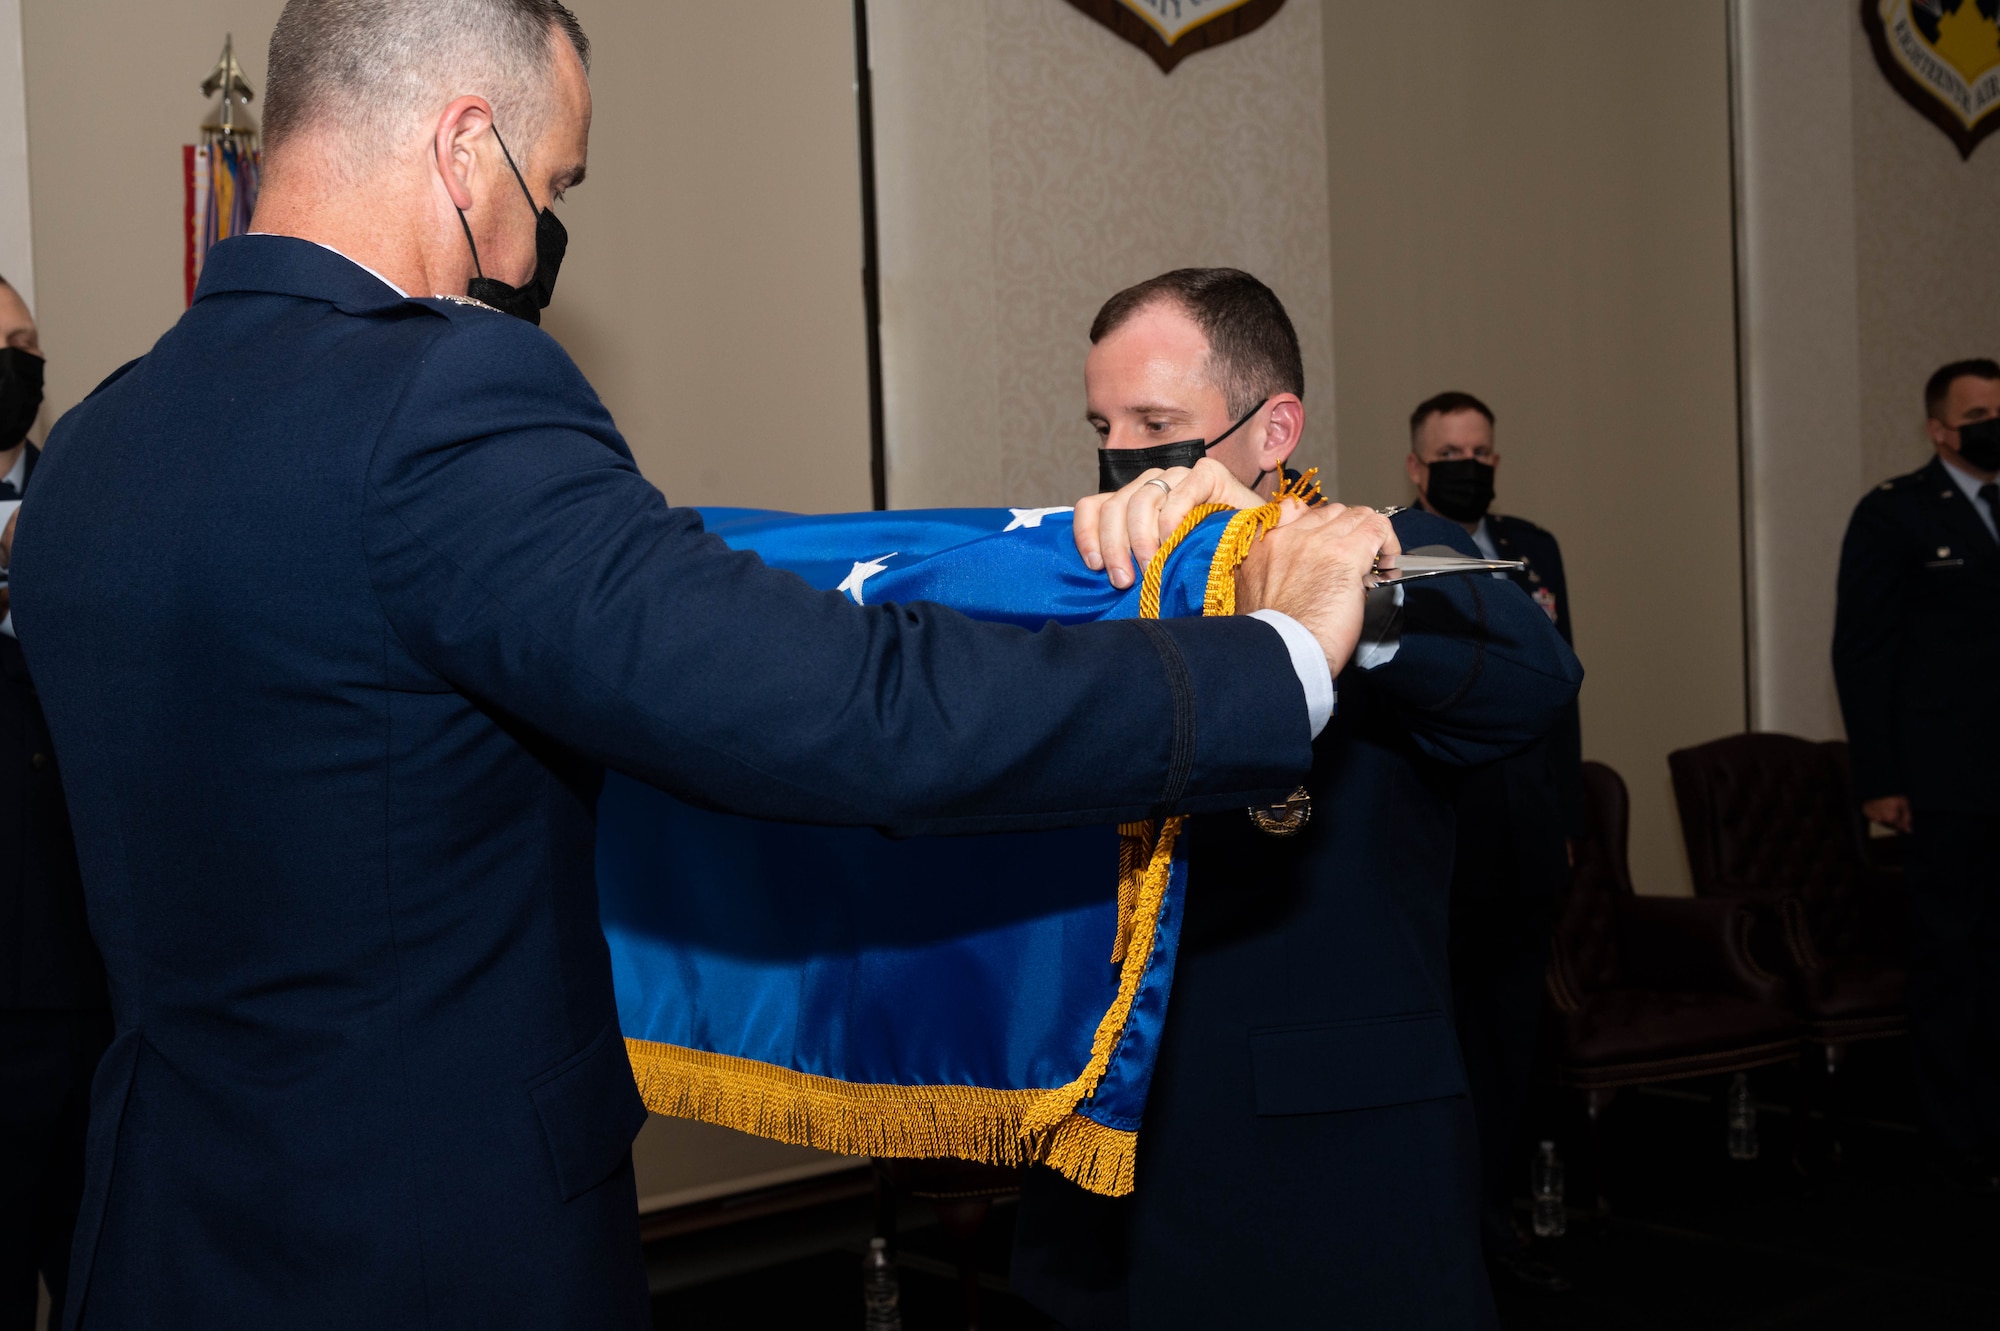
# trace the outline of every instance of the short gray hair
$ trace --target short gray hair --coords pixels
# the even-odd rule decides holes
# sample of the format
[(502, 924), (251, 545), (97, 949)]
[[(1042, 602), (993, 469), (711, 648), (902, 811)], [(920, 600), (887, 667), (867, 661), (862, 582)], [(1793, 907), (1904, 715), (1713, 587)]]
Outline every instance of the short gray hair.
[(591, 46), (577, 19), (560, 0), (288, 0), (273, 32), (269, 49), (264, 137), (272, 149), (306, 128), (331, 124), (354, 146), (374, 145), (384, 149), (402, 138), (412, 120), (437, 111), (458, 95), (480, 95), (493, 104), (496, 119), (524, 154), (544, 133), (550, 114), (551, 34), (566, 36), (588, 69)]

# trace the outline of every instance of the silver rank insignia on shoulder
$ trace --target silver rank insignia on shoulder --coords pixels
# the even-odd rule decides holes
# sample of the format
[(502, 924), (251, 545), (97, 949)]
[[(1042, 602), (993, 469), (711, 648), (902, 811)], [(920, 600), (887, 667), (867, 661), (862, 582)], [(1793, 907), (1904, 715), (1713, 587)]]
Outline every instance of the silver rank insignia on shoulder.
[(444, 301), (463, 306), (473, 307), (490, 311), (497, 314), (505, 313), (486, 303), (471, 297), (463, 295), (440, 293), (435, 298)]
[(1270, 806), (1252, 806), (1246, 812), (1259, 831), (1273, 837), (1284, 838), (1296, 835), (1306, 827), (1312, 817), (1311, 798), (1306, 788), (1300, 786), (1283, 803)]

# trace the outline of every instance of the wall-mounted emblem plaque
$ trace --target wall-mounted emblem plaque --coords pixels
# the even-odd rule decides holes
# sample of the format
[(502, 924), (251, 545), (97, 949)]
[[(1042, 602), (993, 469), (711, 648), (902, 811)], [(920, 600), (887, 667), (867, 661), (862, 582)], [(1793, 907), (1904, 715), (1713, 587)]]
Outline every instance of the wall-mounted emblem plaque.
[(1963, 158), (2000, 125), (2000, 0), (1862, 0), (1862, 21), (1878, 64), (1889, 81), (1908, 102), (1952, 139)]
[(1285, 0), (1070, 0), (1071, 4), (1148, 53), (1166, 74), (1192, 53), (1224, 43), (1260, 27), (1282, 7)]

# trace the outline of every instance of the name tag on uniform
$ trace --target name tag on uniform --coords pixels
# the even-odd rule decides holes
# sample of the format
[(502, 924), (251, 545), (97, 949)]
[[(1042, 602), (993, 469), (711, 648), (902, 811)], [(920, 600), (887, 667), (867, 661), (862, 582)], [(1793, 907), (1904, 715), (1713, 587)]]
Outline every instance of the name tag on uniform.
[(1934, 569), (1950, 568), (1963, 566), (1966, 561), (1962, 558), (1951, 558), (1927, 561), (1923, 567)]

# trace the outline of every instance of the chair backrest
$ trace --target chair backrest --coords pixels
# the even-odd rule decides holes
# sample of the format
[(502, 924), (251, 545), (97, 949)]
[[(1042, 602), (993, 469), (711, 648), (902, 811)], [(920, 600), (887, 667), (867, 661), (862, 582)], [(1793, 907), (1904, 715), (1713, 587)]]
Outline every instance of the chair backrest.
[(1618, 941), (1618, 903), (1633, 893), (1627, 857), (1629, 826), (1629, 796), (1624, 782), (1612, 767), (1589, 760), (1581, 764), (1588, 833), (1578, 844), (1570, 888), (1555, 926), (1554, 943), (1558, 970), (1567, 981), (1590, 990), (1614, 984), (1619, 970)]
[(1669, 763), (1696, 895), (1732, 897), (1797, 895), (1814, 904), (1849, 898), (1857, 878), (1867, 872), (1844, 743), (1818, 743), (1785, 734), (1747, 732), (1669, 754)]

